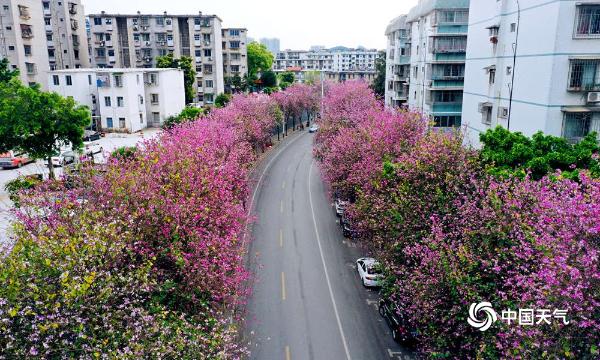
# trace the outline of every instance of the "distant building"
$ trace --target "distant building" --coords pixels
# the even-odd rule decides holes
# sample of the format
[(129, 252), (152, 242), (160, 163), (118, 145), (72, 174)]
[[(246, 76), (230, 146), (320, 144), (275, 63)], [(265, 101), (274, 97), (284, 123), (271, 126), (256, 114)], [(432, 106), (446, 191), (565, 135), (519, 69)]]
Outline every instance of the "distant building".
[(230, 28), (222, 30), (222, 36), (223, 42), (222, 46), (223, 50), (223, 67), (225, 82), (225, 90), (229, 92), (232, 90), (231, 85), (227, 85), (229, 80), (236, 76), (242, 78), (247, 75), (248, 71), (247, 56), (247, 29), (243, 28)]
[(197, 103), (212, 104), (217, 94), (224, 92), (223, 57), (221, 19), (214, 15), (204, 15), (200, 13), (195, 15), (145, 14), (138, 13), (133, 15), (110, 14), (104, 12), (90, 15), (90, 49), (94, 66), (102, 68), (156, 68), (156, 57), (173, 54), (175, 58), (186, 56), (193, 58), (197, 73), (195, 85)]
[(323, 72), (326, 79), (338, 82), (342, 82), (347, 80), (362, 79), (371, 83), (375, 78), (376, 74), (375, 61), (378, 55), (378, 50), (362, 50), (343, 48), (339, 47), (334, 49), (325, 49), (317, 51), (301, 51), (287, 50), (278, 52), (273, 66), (274, 72), (280, 72), (291, 71), (297, 73), (296, 80), (302, 82), (308, 72)]
[(61, 1), (57, 0), (0, 0), (0, 58), (8, 58), (12, 67), (20, 70), (21, 81), (25, 84), (39, 84), (43, 89), (47, 89), (47, 74), (49, 70), (62, 69), (72, 69), (90, 66), (87, 41), (84, 10), (80, 0)]
[(107, 131), (126, 132), (136, 132), (149, 126), (160, 127), (169, 116), (180, 114), (185, 105), (184, 75), (182, 70), (176, 69), (157, 69), (153, 68), (141, 69), (82, 69), (50, 71), (48, 75), (49, 90), (73, 98), (78, 104), (89, 106), (97, 128)]
[[(410, 37), (404, 41), (410, 45), (410, 61), (411, 71), (409, 83), (408, 103), (409, 108), (423, 113), (431, 118), (435, 127), (444, 128), (461, 127), (462, 117), (463, 91), (465, 71), (465, 62), (467, 47), (467, 36), (469, 20), (469, 0), (420, 0), (417, 6), (412, 9), (406, 17), (406, 23), (410, 28)], [(403, 71), (400, 75), (407, 75)]]
[(260, 43), (266, 46), (269, 51), (275, 55), (280, 51), (280, 39), (276, 38), (260, 38)]
[[(514, 131), (519, 131), (528, 136), (540, 131), (576, 142), (592, 131), (600, 131), (600, 2), (585, 0), (573, 1), (555, 1), (521, 0), (520, 23), (517, 3), (512, 1), (493, 2), (474, 0), (471, 4), (467, 52), (463, 112), (463, 123), (470, 143), (478, 147), (480, 133), (499, 125)], [(513, 88), (512, 109), (510, 99), (510, 88)], [(516, 43), (516, 57), (512, 47)]]
[(386, 74), (385, 102), (386, 106), (399, 107), (406, 105), (408, 101), (410, 78), (410, 69), (411, 65), (410, 54), (411, 46), (409, 41), (410, 33), (410, 28), (406, 22), (406, 15), (402, 15), (394, 19), (388, 26), (385, 33), (387, 37)]

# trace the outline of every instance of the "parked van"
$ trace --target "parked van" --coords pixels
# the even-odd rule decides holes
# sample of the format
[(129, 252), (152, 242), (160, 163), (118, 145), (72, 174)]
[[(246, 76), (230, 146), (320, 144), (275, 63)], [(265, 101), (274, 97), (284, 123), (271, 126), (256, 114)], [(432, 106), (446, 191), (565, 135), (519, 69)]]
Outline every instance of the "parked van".
[(14, 151), (8, 151), (10, 152), (0, 154), (0, 167), (4, 169), (15, 168), (19, 168), (25, 165), (34, 161), (34, 159), (32, 159), (25, 153)]

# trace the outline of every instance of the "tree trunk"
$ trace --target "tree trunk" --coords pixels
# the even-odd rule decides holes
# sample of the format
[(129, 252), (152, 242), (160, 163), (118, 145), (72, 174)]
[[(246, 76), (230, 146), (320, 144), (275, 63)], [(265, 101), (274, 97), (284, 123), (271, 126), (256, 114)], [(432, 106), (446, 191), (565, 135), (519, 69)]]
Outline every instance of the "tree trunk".
[(52, 162), (51, 157), (48, 157), (47, 160), (49, 171), (49, 178), (53, 180), (55, 177), (54, 168)]

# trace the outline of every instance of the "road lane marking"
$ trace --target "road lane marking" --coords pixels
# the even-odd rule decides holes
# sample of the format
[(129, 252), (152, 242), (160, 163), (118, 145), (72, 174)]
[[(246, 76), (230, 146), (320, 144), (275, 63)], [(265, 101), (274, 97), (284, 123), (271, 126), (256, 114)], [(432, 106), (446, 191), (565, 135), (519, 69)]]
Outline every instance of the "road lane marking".
[(282, 189), (285, 189), (286, 185), (286, 183), (284, 180), (282, 184)]
[(320, 239), (319, 231), (318, 231), (312, 196), (311, 182), (312, 176), (313, 162), (311, 162), (309, 169), (308, 179), (309, 201), (311, 209), (314, 229), (315, 231), (317, 241), (321, 259), (329, 291), (330, 296), (332, 303), (338, 327), (342, 341), (345, 352), (346, 358), (347, 360), (351, 360), (349, 349), (347, 343), (341, 323), (340, 317), (335, 300), (330, 279), (327, 268)]
[(285, 359), (287, 360), (291, 360), (291, 355), (289, 346), (286, 346), (285, 349)]
[(283, 215), (284, 210), (284, 206), (283, 199), (280, 203), (280, 211)]
[(280, 230), (279, 243), (280, 247), (283, 247), (283, 231), (281, 228)]
[(285, 273), (283, 272), (281, 272), (281, 278), (282, 294), (282, 300), (286, 301), (286, 295), (285, 278)]

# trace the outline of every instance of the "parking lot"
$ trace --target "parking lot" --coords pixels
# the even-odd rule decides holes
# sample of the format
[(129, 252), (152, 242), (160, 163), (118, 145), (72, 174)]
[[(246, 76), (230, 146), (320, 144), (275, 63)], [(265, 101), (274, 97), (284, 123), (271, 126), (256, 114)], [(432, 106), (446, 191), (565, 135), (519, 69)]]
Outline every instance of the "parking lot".
[[(39, 160), (18, 169), (0, 170), (0, 248), (3, 244), (7, 244), (10, 237), (10, 224), (12, 217), (11, 211), (12, 207), (12, 203), (9, 199), (8, 194), (4, 188), (6, 183), (19, 177), (25, 175), (42, 174), (47, 179), (49, 171), (44, 160)], [(105, 155), (120, 147), (129, 146), (134, 146), (139, 143), (156, 136), (160, 133), (160, 129), (146, 129), (140, 133), (130, 134), (107, 134), (106, 137), (96, 141), (103, 149), (105, 153), (95, 155), (95, 161), (101, 162), (105, 160)], [(62, 175), (62, 168), (55, 168), (55, 172), (57, 176)]]

